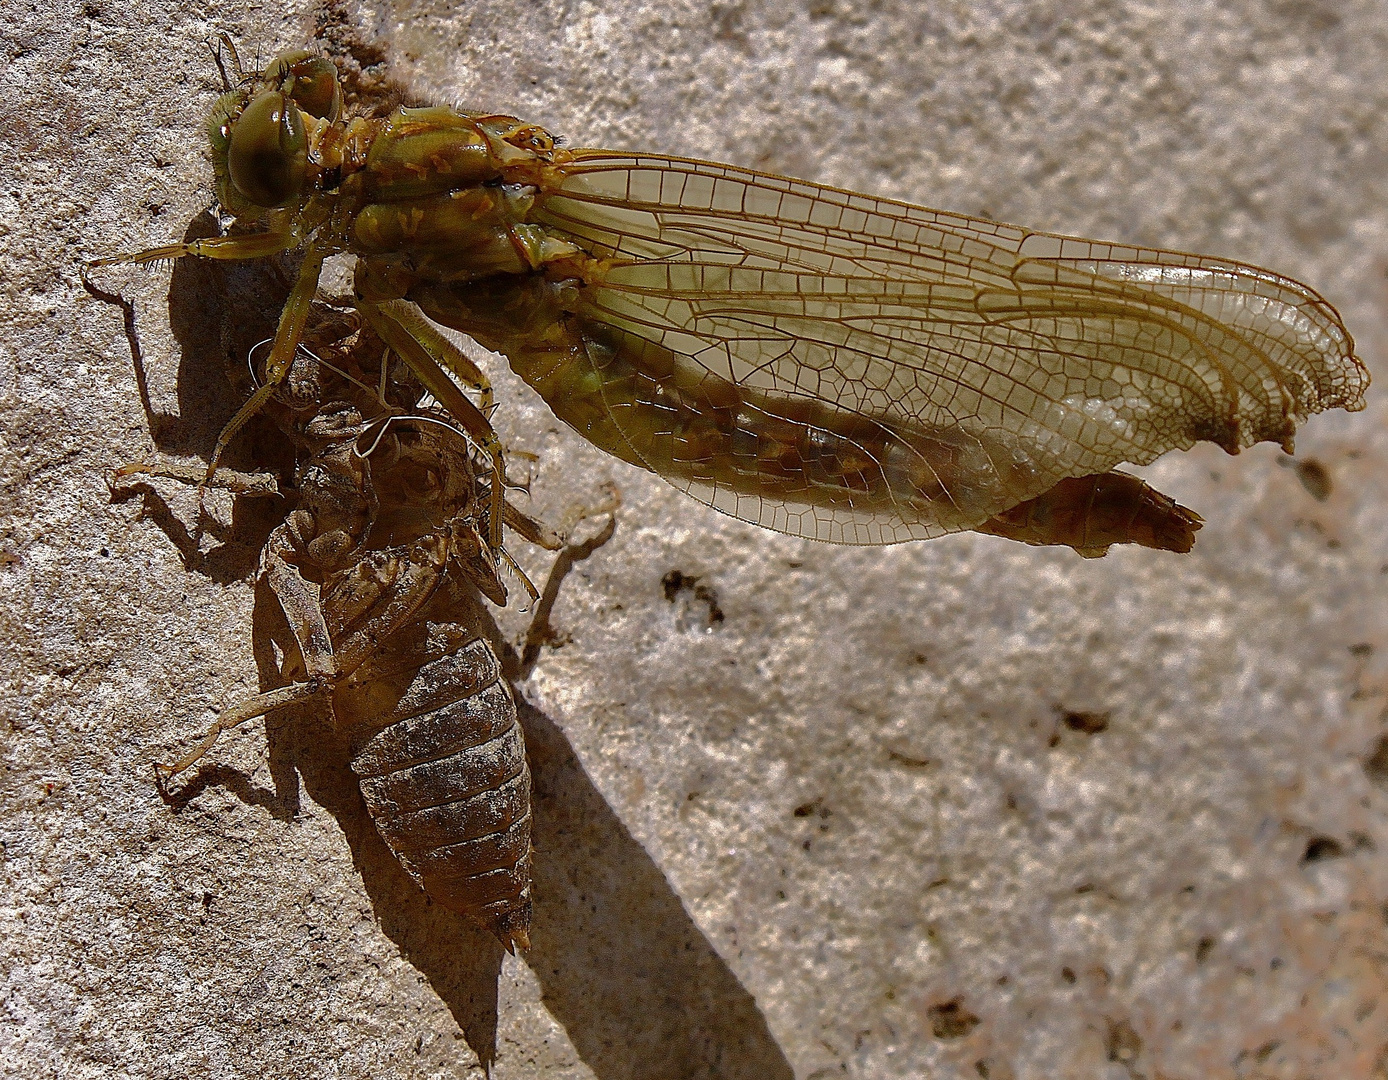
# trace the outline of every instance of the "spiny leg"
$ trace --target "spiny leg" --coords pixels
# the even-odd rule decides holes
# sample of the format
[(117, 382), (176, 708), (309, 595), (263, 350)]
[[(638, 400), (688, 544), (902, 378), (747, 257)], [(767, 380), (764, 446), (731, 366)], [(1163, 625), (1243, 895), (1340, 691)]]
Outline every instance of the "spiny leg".
[(254, 696), (223, 712), (196, 747), (172, 764), (156, 763), (154, 767), (161, 786), (193, 765), (209, 752), (223, 733), (257, 717), (272, 711), (309, 700), (328, 688), (329, 683), (322, 679), (311, 679), (305, 682), (296, 683)]
[(507, 527), (529, 542), (550, 551), (560, 550), (564, 545), (563, 539), (553, 530), (538, 520), (527, 515), (516, 507), (507, 499), (503, 507), (503, 518)]
[(465, 385), (478, 393), (481, 411), (489, 418), (495, 406), (493, 389), (488, 377), (467, 355), (445, 336), (411, 302), (396, 299), (381, 302), (376, 305), (390, 318), (396, 322), (440, 364), (460, 379)]
[(445, 365), (455, 370), (459, 359), (476, 373), (476, 382), (489, 396), (490, 387), (482, 373), (450, 342), (434, 329), (411, 303), (401, 300), (374, 302), (358, 296), (357, 308), (376, 334), (406, 362), (425, 388), (458, 423), (467, 435), (492, 462), (489, 537), (492, 550), (501, 550), (504, 508), (505, 469), (503, 447), (486, 414), (463, 393), (443, 369)]
[(191, 256), (230, 261), (243, 261), (268, 257), (296, 247), (304, 238), (296, 228), (280, 232), (255, 233), (233, 236), (207, 237), (185, 242), (165, 245), (140, 251), (90, 260), (86, 264), (88, 268), (156, 262)]
[[(211, 480), (230, 441), (251, 418), (255, 416), (277, 389), (287, 378), (300, 342), (318, 283), (325, 255), (316, 245), (310, 242), (294, 286), (282, 312), (273, 345), (267, 360), (264, 382), (226, 425), (218, 437), (205, 474), (205, 481)], [(240, 236), (204, 238), (91, 261), (89, 267), (144, 263), (190, 256), (235, 261), (263, 258), (297, 247), (303, 240), (302, 231), (295, 226), (284, 230)]]
[(287, 379), (300, 343), (322, 269), (325, 254), (310, 242), (295, 284), (282, 311), (273, 345), (266, 361), (264, 382), (225, 426), (217, 439), (205, 476), (209, 481), (216, 471), (221, 457), (232, 439), (248, 421), (252, 419)]
[[(224, 92), (230, 92), (244, 79), (244, 73), (239, 55), (231, 36), (224, 31), (218, 34), (215, 49), (210, 40), (204, 42), (211, 52), (220, 74)], [(222, 55), (223, 48), (227, 51), (235, 79), (229, 77)]]

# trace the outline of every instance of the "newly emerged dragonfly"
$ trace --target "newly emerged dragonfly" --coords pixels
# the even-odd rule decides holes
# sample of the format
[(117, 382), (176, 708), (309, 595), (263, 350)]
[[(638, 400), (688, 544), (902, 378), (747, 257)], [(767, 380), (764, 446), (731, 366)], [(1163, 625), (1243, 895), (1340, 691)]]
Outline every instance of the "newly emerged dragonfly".
[[(331, 61), (301, 51), (282, 55), (262, 72), (244, 75), (231, 49), (233, 72), (207, 123), (221, 204), (258, 231), (161, 247), (98, 262), (140, 262), (184, 256), (247, 260), (299, 248), (304, 258), (267, 361), (264, 383), (221, 433), (208, 475), (231, 438), (288, 376), (326, 256), (356, 255), (355, 302), (366, 323), (399, 354), (492, 462), (493, 529), (499, 530), (503, 451), (487, 419), (492, 400), (485, 376), (429, 322), (450, 326), (503, 355), (560, 418), (602, 449), (656, 473), (720, 511), (786, 533), (840, 543), (885, 544), (971, 529), (1100, 555), (1115, 541), (1187, 551), (1200, 518), (1115, 468), (1208, 440), (1231, 452), (1267, 439), (1290, 449), (1296, 426), (1318, 410), (1362, 408), (1368, 376), (1336, 311), (1309, 287), (1269, 271), (1228, 260), (1063, 237), (723, 165), (659, 155), (560, 147), (546, 130), (513, 117), (443, 107), (398, 109), (386, 117), (344, 118), (338, 75)], [(480, 408), (457, 384), (479, 391)]]

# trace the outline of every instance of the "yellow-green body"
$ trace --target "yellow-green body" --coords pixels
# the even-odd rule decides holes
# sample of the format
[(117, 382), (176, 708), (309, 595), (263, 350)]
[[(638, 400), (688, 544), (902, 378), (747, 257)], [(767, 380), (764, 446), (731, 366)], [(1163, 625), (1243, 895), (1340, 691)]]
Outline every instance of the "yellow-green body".
[[(1115, 541), (1186, 550), (1200, 519), (1112, 467), (1211, 440), (1231, 452), (1264, 439), (1289, 447), (1296, 424), (1322, 408), (1360, 408), (1368, 377), (1336, 312), (1309, 288), (1265, 270), (1224, 260), (1060, 237), (701, 161), (558, 147), (549, 132), (516, 118), (437, 107), (398, 109), (387, 117), (342, 120), (335, 73), (327, 61), (295, 52), (221, 99), (209, 124), (220, 199), (239, 216), (261, 222), (264, 233), (179, 244), (129, 257), (138, 260), (187, 254), (246, 259), (302, 246), (306, 258), (270, 354), (265, 385), (225, 430), (217, 452), (287, 375), (326, 255), (357, 255), (356, 302), (364, 318), (493, 460), (497, 501), (503, 481), (502, 451), (484, 412), (492, 404), (486, 378), (428, 320), (451, 327), (501, 353), (558, 416), (603, 450), (655, 472), (724, 512), (789, 533), (845, 543), (888, 543), (970, 528), (1099, 555)], [(454, 380), (482, 395), (480, 409)]]

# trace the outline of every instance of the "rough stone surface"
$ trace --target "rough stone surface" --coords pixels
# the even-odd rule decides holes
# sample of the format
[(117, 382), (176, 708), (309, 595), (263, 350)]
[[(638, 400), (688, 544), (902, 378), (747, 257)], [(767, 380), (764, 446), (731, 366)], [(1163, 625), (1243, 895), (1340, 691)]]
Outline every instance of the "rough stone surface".
[[(143, 409), (122, 310), (83, 291), (77, 260), (179, 237), (211, 199), (200, 125), (217, 89), (202, 39), (221, 28), (264, 57), (321, 33), (433, 96), (531, 117), (579, 144), (637, 147), (721, 159), (1051, 229), (1229, 255), (1307, 279), (1340, 308), (1382, 386), (1388, 381), (1388, 6), (1381, 0), (812, 3), (395, 3), (264, 6), (0, 0), (0, 399), (0, 859), (0, 1075), (19, 1077), (480, 1077), (637, 1078), (1322, 1078), (1388, 1077), (1388, 619), (1388, 407), (1376, 386), (1366, 412), (1313, 419), (1292, 462), (1268, 445), (1230, 459), (1211, 447), (1161, 460), (1145, 474), (1208, 520), (1190, 557), (1120, 550), (1097, 562), (971, 535), (880, 550), (821, 547), (740, 525), (583, 446), (498, 367), (506, 439), (533, 454), (535, 507), (555, 519), (598, 500), (610, 480), (624, 497), (615, 537), (566, 578), (553, 619), (561, 636), (521, 687), (538, 788), (535, 947), (522, 961), (424, 900), (377, 840), (345, 771), (307, 721), (270, 720), (228, 737), (174, 806), (156, 795), (149, 764), (187, 746), (217, 711), (260, 688), (254, 561), (274, 513), (211, 496), (204, 521), (190, 490), (113, 502), (106, 479), (116, 465), (159, 449), (203, 457), (232, 403), (208, 344), (208, 310), (195, 269), (103, 272), (100, 285), (129, 299), (150, 400)], [(499, 632), (517, 641), (528, 616), (505, 611)], [(705, 587), (664, 593), (671, 570)]]

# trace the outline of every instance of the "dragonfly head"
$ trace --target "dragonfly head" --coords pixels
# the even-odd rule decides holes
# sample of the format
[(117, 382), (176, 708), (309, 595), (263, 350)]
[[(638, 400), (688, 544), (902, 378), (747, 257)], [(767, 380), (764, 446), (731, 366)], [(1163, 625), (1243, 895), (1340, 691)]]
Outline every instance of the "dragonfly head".
[(266, 70), (220, 98), (209, 117), (208, 131), (218, 178), (219, 199), (235, 214), (256, 207), (267, 209), (284, 206), (296, 200), (303, 191), (308, 160), (310, 124), (335, 124), (342, 111), (342, 96), (336, 68), (330, 60), (297, 50), (278, 57)]

